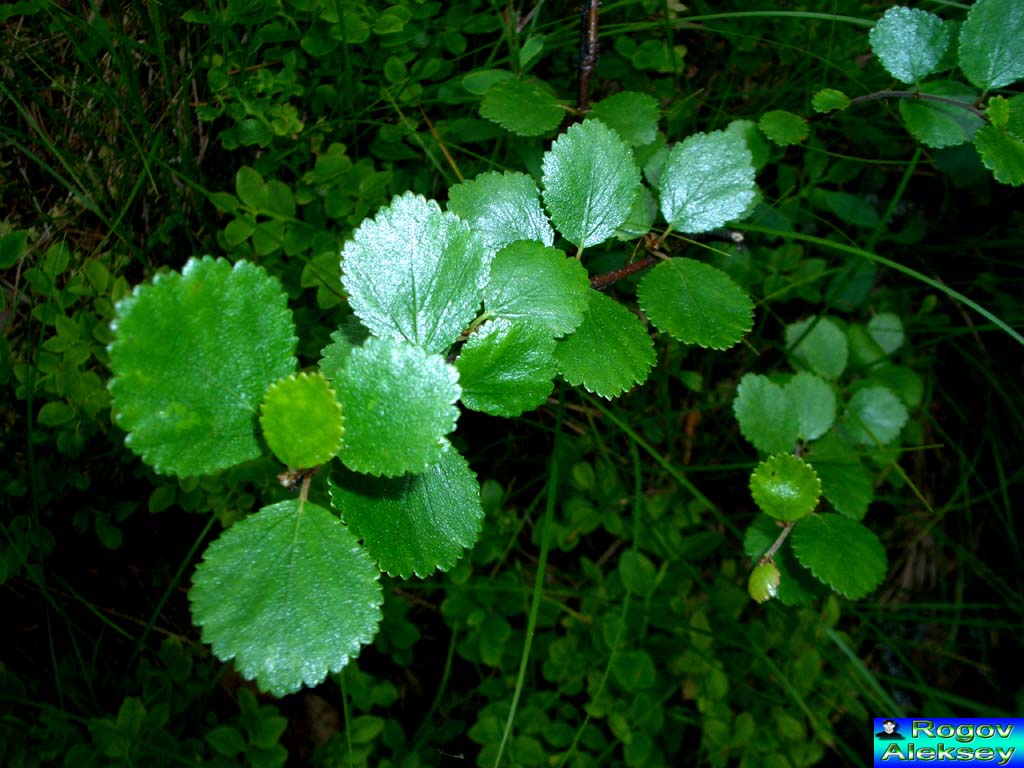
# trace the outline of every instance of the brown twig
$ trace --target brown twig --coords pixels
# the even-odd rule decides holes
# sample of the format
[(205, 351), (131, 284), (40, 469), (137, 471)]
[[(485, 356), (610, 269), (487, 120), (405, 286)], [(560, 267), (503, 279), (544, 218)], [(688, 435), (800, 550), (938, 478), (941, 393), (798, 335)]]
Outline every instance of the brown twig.
[(579, 64), (579, 86), (577, 104), (578, 114), (582, 116), (590, 108), (590, 94), (591, 74), (596, 65), (598, 57), (598, 8), (600, 4), (599, 0), (584, 0), (581, 11), (580, 55)]
[(658, 259), (653, 255), (649, 254), (643, 258), (614, 271), (594, 276), (590, 278), (591, 287), (597, 290), (603, 290), (619, 280), (641, 271), (655, 264)]

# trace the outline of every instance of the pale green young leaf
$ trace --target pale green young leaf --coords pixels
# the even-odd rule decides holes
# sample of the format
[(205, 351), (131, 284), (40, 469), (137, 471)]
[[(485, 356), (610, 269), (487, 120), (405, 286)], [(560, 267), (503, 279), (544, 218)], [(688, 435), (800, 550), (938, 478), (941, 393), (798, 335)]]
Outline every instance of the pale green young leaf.
[(383, 338), (406, 340), (431, 352), (444, 351), (477, 314), (493, 255), (480, 236), (453, 213), (442, 212), (436, 202), (411, 193), (396, 197), (372, 219), (365, 220), (345, 245), (342, 255), (342, 281), (353, 310), (372, 333)]
[[(787, 542), (773, 555), (773, 560), (779, 571), (779, 583), (776, 596), (782, 604), (789, 606), (807, 606), (816, 598), (827, 592), (822, 584), (812, 576), (808, 569), (800, 565), (793, 554), (790, 546)], [(759, 513), (745, 531), (743, 545), (745, 554), (756, 563), (765, 554), (778, 537), (782, 530), (781, 522), (763, 513)]]
[(979, 130), (975, 136), (975, 145), (983, 165), (993, 172), (994, 178), (1001, 183), (1017, 186), (1024, 184), (1024, 138), (992, 126), (985, 126)]
[(887, 560), (884, 547), (874, 533), (856, 521), (836, 514), (827, 513), (808, 517), (796, 523), (790, 537), (795, 555), (801, 564), (810, 569), (814, 576), (837, 592), (851, 599), (860, 599), (871, 593), (885, 579)]
[(798, 437), (806, 441), (814, 440), (825, 434), (832, 426), (836, 418), (836, 398), (832, 386), (823, 379), (812, 373), (801, 371), (791, 378), (784, 388), (787, 396), (795, 407), (799, 424)]
[(897, 6), (888, 9), (870, 31), (869, 37), (873, 52), (888, 72), (901, 83), (914, 84), (934, 72), (946, 51), (950, 41), (949, 31), (941, 18), (924, 10)]
[(455, 364), (459, 372), (459, 382), (462, 389), (462, 402), (467, 408), (505, 417), (517, 416), (542, 404), (553, 390), (553, 380), (557, 370), (554, 357), (555, 341), (547, 329), (526, 321), (510, 321), (503, 318), (497, 318), (483, 324), (467, 339)]
[(758, 507), (771, 517), (788, 522), (798, 520), (812, 512), (821, 496), (821, 484), (813, 468), (801, 459), (790, 453), (778, 453), (760, 463), (751, 475), (749, 483), (752, 496)]
[(1024, 77), (1024, 5), (1017, 0), (978, 0), (971, 7), (961, 28), (959, 42), (959, 60), (961, 69), (972, 84), (981, 89), (988, 90), (1009, 85)]
[(520, 240), (539, 241), (550, 247), (554, 240), (553, 231), (541, 207), (539, 193), (533, 179), (526, 174), (515, 172), (488, 172), (449, 188), (448, 209), (470, 224), (474, 231), (480, 234), (487, 246), (496, 252), (508, 244)]
[(839, 377), (845, 369), (848, 361), (848, 343), (845, 335), (838, 325), (828, 318), (818, 318), (812, 316), (804, 320), (788, 325), (785, 330), (785, 337), (787, 352), (793, 364), (807, 369), (830, 381)]
[(560, 105), (556, 94), (547, 84), (535, 79), (521, 80), (513, 78), (499, 80), (486, 91), (480, 106), (480, 115), (519, 136), (538, 136), (555, 130), (568, 113)]
[(189, 597), (194, 622), (202, 628), (202, 638), (222, 661), (233, 660), (236, 670), (247, 679), (255, 679), (261, 688), (279, 697), (322, 682), (329, 672), (339, 672), (375, 635), (382, 616), (380, 608), (383, 601), (377, 568), (355, 538), (330, 511), (295, 498), (269, 506), (233, 525), (206, 549), (203, 562), (196, 569)]
[(850, 106), (850, 99), (844, 92), (831, 88), (826, 88), (816, 92), (812, 98), (812, 107), (816, 112), (823, 113), (845, 110)]
[(905, 336), (902, 321), (898, 314), (887, 312), (883, 312), (871, 318), (867, 325), (867, 332), (883, 351), (886, 355), (890, 355), (903, 345)]
[[(976, 133), (984, 124), (984, 120), (972, 111), (952, 104), (921, 99), (900, 99), (898, 108), (908, 131), (926, 146), (940, 148), (962, 144), (973, 139)], [(936, 80), (923, 83), (920, 87), (921, 93), (938, 96), (968, 105), (974, 104), (978, 93), (968, 85), (954, 81)]]
[(888, 389), (881, 386), (868, 386), (858, 390), (849, 401), (844, 415), (846, 422), (846, 429), (852, 442), (856, 444), (872, 446), (878, 444), (886, 445), (896, 438), (908, 419), (908, 413), (906, 407), (899, 398)]
[(587, 273), (578, 260), (569, 258), (560, 250), (545, 246), (535, 241), (520, 241), (507, 246), (495, 257), (491, 267), (490, 278), (484, 290), (484, 305), (489, 315), (515, 321), (525, 321), (545, 327), (551, 335), (558, 337), (573, 332), (582, 321), (591, 291)]
[(773, 110), (763, 114), (758, 123), (759, 128), (773, 143), (784, 147), (800, 143), (808, 137), (810, 130), (806, 119), (789, 111), (781, 110)]
[(874, 497), (874, 487), (871, 478), (852, 445), (833, 431), (811, 445), (805, 456), (820, 478), (824, 496), (838, 513), (855, 520), (863, 519)]
[(634, 161), (632, 150), (617, 133), (597, 119), (573, 125), (554, 142), (542, 159), (543, 174), (542, 178), (544, 202), (558, 231), (569, 241), (581, 248), (598, 244), (608, 239), (627, 218), (641, 187), (639, 170)]
[(792, 451), (799, 435), (800, 422), (796, 407), (783, 388), (761, 374), (747, 373), (741, 378), (733, 404), (733, 409), (742, 435), (762, 453), (774, 453)]
[(281, 379), (269, 388), (261, 405), (260, 422), (264, 438), (274, 455), (287, 466), (294, 469), (311, 468), (327, 462), (336, 455), (341, 448), (344, 429), (342, 410), (333, 389), (321, 373), (302, 373)]
[(460, 395), (457, 370), (438, 355), (403, 342), (371, 337), (361, 348), (352, 351), (343, 370), (333, 382), (345, 412), (345, 444), (339, 458), (354, 471), (377, 475), (396, 476), (408, 473), (418, 473), (440, 460), (449, 443), (443, 439), (454, 427), (458, 414), (455, 404)]
[(715, 229), (744, 214), (755, 197), (754, 169), (751, 154), (743, 137), (736, 132), (716, 131), (711, 133), (696, 133), (673, 147), (659, 177), (662, 213), (675, 230), (688, 233), (701, 233)]
[(633, 146), (642, 146), (653, 142), (656, 137), (659, 112), (657, 100), (649, 94), (631, 91), (623, 91), (608, 97), (592, 105), (586, 119), (598, 119), (617, 132), (627, 142)]
[(588, 303), (582, 323), (573, 334), (556, 345), (555, 356), (559, 371), (567, 382), (575, 386), (581, 384), (589, 391), (610, 399), (637, 384), (643, 383), (655, 361), (654, 345), (640, 320), (621, 304), (595, 290), (590, 290)]
[(637, 299), (648, 319), (660, 330), (685, 343), (720, 350), (733, 346), (751, 329), (753, 321), (753, 305), (748, 295), (724, 272), (701, 262), (686, 258), (673, 258), (661, 262), (644, 277), (637, 288)]
[(110, 355), (112, 408), (115, 423), (127, 432), (126, 445), (160, 473), (188, 476), (212, 473), (257, 457), (263, 452), (255, 434), (257, 408), (270, 384), (295, 371), (295, 330), (286, 295), (279, 282), (254, 264), (206, 258), (189, 260), (181, 273), (159, 274), (150, 285), (142, 285), (117, 304)]
[(360, 538), (381, 569), (394, 576), (408, 578), (415, 575), (426, 579), (437, 569), (446, 571), (453, 566), (466, 548), (474, 544), (481, 529), (483, 514), (476, 477), (463, 457), (450, 446), (437, 462), (420, 474), (389, 478), (374, 478), (336, 467), (330, 480), (331, 503), (339, 509), (354, 534)]

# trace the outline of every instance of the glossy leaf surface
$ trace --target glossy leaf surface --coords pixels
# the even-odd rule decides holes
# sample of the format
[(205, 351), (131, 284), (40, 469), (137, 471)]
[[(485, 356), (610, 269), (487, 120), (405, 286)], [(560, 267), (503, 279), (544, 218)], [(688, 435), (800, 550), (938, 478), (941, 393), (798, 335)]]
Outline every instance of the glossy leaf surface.
[(657, 133), (659, 110), (657, 100), (649, 94), (632, 91), (623, 91), (605, 98), (594, 104), (586, 115), (587, 119), (598, 119), (614, 130), (628, 143), (633, 146), (644, 146), (655, 140)]
[(820, 377), (807, 372), (799, 372), (785, 385), (785, 391), (796, 410), (799, 425), (798, 438), (805, 440), (814, 440), (825, 434), (832, 426), (836, 417), (836, 397), (831, 385)]
[[(914, 137), (929, 147), (938, 148), (958, 145), (972, 140), (976, 133), (984, 124), (983, 119), (971, 111), (955, 104), (922, 99), (900, 99), (899, 110), (907, 128)], [(969, 105), (977, 99), (977, 93), (972, 87), (956, 81), (934, 80), (920, 85), (920, 92)]]
[(539, 192), (532, 178), (526, 174), (513, 172), (488, 172), (449, 188), (448, 209), (470, 224), (483, 239), (489, 248), (496, 252), (505, 246), (519, 240), (539, 241), (548, 246), (553, 244), (554, 233), (540, 204)]
[(960, 30), (959, 49), (960, 66), (969, 81), (978, 88), (985, 90), (1006, 86), (1024, 77), (1024, 6), (1017, 0), (978, 0), (971, 7)]
[(264, 438), (274, 455), (287, 466), (296, 469), (314, 467), (327, 462), (336, 455), (341, 448), (344, 430), (342, 408), (327, 380), (320, 374), (301, 373), (280, 380), (269, 388), (261, 406), (260, 422)]
[(788, 522), (798, 520), (813, 511), (821, 495), (820, 481), (811, 466), (793, 454), (781, 453), (772, 456), (757, 466), (750, 479), (750, 486), (753, 499), (760, 509), (771, 517)]
[[(788, 541), (774, 554), (773, 561), (779, 571), (780, 577), (776, 598), (786, 606), (802, 606), (810, 604), (814, 599), (826, 593), (826, 589), (809, 571), (796, 560)], [(745, 531), (743, 543), (745, 554), (756, 562), (767, 552), (782, 531), (782, 523), (763, 513), (759, 513)]]
[(994, 179), (1002, 183), (1015, 186), (1024, 185), (1024, 138), (993, 126), (985, 126), (979, 130), (975, 137), (975, 146), (984, 166), (993, 172)]
[(480, 108), (481, 116), (520, 136), (538, 136), (556, 129), (567, 113), (559, 104), (557, 97), (550, 87), (540, 81), (509, 78), (498, 81), (485, 92)]
[(908, 419), (908, 413), (904, 404), (889, 389), (879, 386), (869, 386), (858, 390), (849, 401), (845, 414), (846, 420), (846, 428), (853, 443), (865, 445), (886, 444), (895, 439)]
[(888, 72), (899, 81), (908, 84), (913, 84), (933, 73), (949, 46), (950, 38), (948, 30), (941, 18), (923, 10), (897, 6), (888, 9), (871, 30), (869, 36), (873, 52)]

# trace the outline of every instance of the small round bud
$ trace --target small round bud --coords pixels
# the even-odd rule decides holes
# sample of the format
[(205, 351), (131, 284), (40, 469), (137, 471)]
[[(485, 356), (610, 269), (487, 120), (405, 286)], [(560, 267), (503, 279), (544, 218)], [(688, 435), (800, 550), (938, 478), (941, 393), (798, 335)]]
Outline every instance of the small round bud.
[(748, 585), (748, 591), (751, 597), (758, 603), (763, 603), (776, 596), (781, 577), (779, 570), (773, 562), (769, 560), (758, 564), (751, 573)]

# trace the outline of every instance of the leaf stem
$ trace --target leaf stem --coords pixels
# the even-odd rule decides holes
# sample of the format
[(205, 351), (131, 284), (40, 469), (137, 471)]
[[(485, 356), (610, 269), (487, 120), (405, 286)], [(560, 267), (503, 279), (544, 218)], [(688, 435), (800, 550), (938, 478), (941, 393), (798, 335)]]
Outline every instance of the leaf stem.
[(772, 560), (775, 555), (788, 536), (795, 524), (795, 521), (786, 522), (781, 532), (778, 537), (766, 553), (760, 558), (759, 563), (764, 563)]
[(987, 121), (985, 114), (972, 104), (946, 97), (915, 91), (906, 91), (884, 90), (852, 98), (849, 103), (852, 105), (877, 100), (885, 100), (893, 98), (904, 99), (913, 99), (941, 103), (965, 109), (981, 119)]

